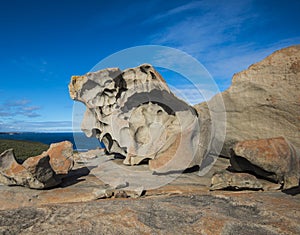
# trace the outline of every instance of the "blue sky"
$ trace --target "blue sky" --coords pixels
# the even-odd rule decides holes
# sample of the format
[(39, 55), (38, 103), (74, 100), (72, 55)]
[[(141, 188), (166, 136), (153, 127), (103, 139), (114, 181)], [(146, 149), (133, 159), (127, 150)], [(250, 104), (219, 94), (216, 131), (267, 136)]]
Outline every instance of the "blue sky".
[[(144, 45), (162, 45), (182, 50), (199, 60), (212, 75), (221, 91), (229, 87), (232, 75), (246, 68), (276, 50), (288, 46), (300, 43), (300, 31), (298, 22), (300, 22), (300, 1), (287, 0), (283, 1), (246, 0), (240, 1), (227, 0), (212, 1), (137, 1), (47, 0), (40, 1), (26, 0), (2, 0), (0, 10), (0, 64), (1, 83), (0, 90), (0, 131), (70, 131), (72, 124), (72, 114), (73, 102), (69, 97), (67, 86), (72, 75), (84, 74), (92, 69), (99, 61), (112, 54), (127, 48)], [(188, 96), (192, 94), (189, 87), (177, 84), (176, 89), (180, 90)]]

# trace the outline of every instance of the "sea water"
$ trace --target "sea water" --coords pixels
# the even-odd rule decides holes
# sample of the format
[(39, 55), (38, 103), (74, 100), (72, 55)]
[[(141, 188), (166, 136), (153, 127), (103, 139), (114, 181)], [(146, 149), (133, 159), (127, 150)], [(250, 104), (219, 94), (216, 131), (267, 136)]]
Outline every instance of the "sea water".
[(100, 147), (101, 149), (103, 145), (98, 139), (94, 138), (89, 138), (82, 132), (77, 132), (71, 133), (73, 132), (57, 133), (50, 133), (28, 132), (19, 132), (15, 133), (13, 132), (11, 133), (1, 133), (0, 135), (0, 139), (23, 140), (25, 140), (39, 142), (50, 145), (51, 143), (55, 143), (67, 140), (68, 141), (69, 141), (73, 144), (73, 148), (76, 150), (81, 151), (86, 151)]

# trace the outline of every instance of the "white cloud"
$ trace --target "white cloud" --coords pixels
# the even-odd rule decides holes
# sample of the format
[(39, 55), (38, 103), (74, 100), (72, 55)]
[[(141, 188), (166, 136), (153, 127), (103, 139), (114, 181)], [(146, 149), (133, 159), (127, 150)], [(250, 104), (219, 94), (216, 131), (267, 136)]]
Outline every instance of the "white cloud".
[(67, 132), (72, 131), (72, 122), (70, 121), (42, 121), (38, 122), (26, 121), (9, 121), (4, 123), (4, 122), (0, 123), (0, 131), (4, 132), (15, 131), (20, 131), (24, 132), (28, 131), (33, 132)]
[[(300, 37), (294, 38), (282, 40), (264, 47), (258, 47), (252, 44), (242, 45), (234, 45), (226, 47), (217, 51), (212, 51), (208, 54), (208, 58), (209, 58), (206, 62), (206, 67), (211, 73), (214, 78), (218, 80), (219, 79), (218, 83), (222, 86), (220, 89), (223, 90), (229, 86), (231, 82), (231, 78), (234, 74), (246, 69), (251, 65), (260, 61), (277, 50), (290, 46), (296, 42), (300, 42)], [(220, 83), (223, 79), (223, 84)]]
[(173, 86), (169, 86), (172, 92), (178, 97), (182, 99), (191, 105), (193, 105), (198, 104), (202, 102), (207, 101), (215, 95), (215, 93), (211, 87), (205, 87), (201, 84), (186, 84), (182, 85), (179, 85), (175, 87)]
[(155, 22), (171, 16), (182, 13), (187, 11), (192, 10), (199, 7), (203, 4), (201, 1), (195, 1), (193, 2), (187, 3), (187, 4), (176, 7), (169, 10), (168, 11), (161, 14), (159, 14), (143, 22), (144, 24), (153, 23)]
[(42, 107), (36, 106), (31, 106), (30, 103), (31, 101), (26, 99), (22, 99), (20, 100), (10, 100), (2, 103), (2, 105), (0, 102), (0, 117), (5, 118), (14, 118), (17, 116), (32, 118), (41, 116), (40, 115), (40, 114), (36, 112), (36, 111), (40, 109)]
[[(268, 17), (263, 17), (256, 9), (253, 0), (237, 1), (211, 1), (199, 1), (186, 4), (172, 9), (163, 14), (159, 14), (153, 17), (154, 18), (146, 23), (153, 24), (168, 19), (166, 22), (166, 27), (148, 38), (152, 43), (174, 47), (183, 50), (196, 58), (200, 61), (216, 80), (222, 91), (230, 85), (233, 74), (245, 69), (252, 64), (259, 61), (276, 50), (300, 42), (299, 38), (288, 38), (279, 40), (272, 43), (261, 43), (264, 39), (264, 34), (256, 41), (250, 41), (246, 36), (247, 29), (249, 32), (254, 32), (258, 21), (260, 26), (269, 21)], [(192, 10), (192, 6), (195, 8), (191, 14), (184, 14), (179, 17), (178, 16), (188, 10)], [(173, 16), (175, 21), (170, 20)], [(179, 62), (182, 59), (178, 58)]]
[(31, 111), (38, 110), (41, 108), (38, 106), (29, 106), (21, 108), (25, 111)]
[(155, 35), (154, 34), (153, 42), (158, 44), (171, 43), (177, 44), (183, 49), (193, 49), (197, 51), (187, 51), (192, 54), (206, 51), (209, 47), (224, 43), (226, 41), (234, 40), (242, 25), (245, 21), (255, 17), (255, 14), (250, 14), (249, 10), (251, 7), (251, 1), (234, 1), (234, 3), (226, 2), (208, 1), (210, 2), (201, 2), (197, 4), (199, 14), (195, 13), (183, 18), (167, 28)]
[(5, 105), (5, 106), (9, 107), (13, 107), (26, 105), (31, 102), (29, 101), (31, 100), (24, 99), (20, 99), (22, 100), (11, 100), (4, 103)]
[[(179, 14), (181, 9), (184, 11), (189, 10), (193, 7), (199, 10), (197, 15), (197, 11), (187, 17), (184, 17), (172, 25), (170, 25), (165, 29), (157, 34), (153, 35), (151, 39), (153, 43), (174, 46), (194, 56), (202, 64), (203, 68), (216, 77), (220, 76), (227, 79), (224, 84), (229, 85), (232, 71), (236, 72), (239, 70), (234, 70), (235, 66), (227, 66), (229, 63), (224, 63), (228, 56), (237, 55), (232, 53), (232, 49), (236, 46), (227, 46), (223, 44), (235, 41), (237, 34), (245, 21), (251, 18), (255, 18), (255, 14), (249, 14), (249, 9), (251, 5), (251, 1), (240, 1), (234, 2), (234, 6), (229, 3), (214, 1), (197, 1), (170, 10), (162, 15), (154, 16), (154, 20), (165, 18), (175, 14)], [(185, 58), (173, 56), (173, 58), (164, 55), (162, 59), (171, 58), (170, 64), (175, 62), (182, 67), (188, 66), (189, 75), (194, 71), (192, 67), (185, 63)], [(217, 93), (220, 89), (212, 89), (211, 93)], [(195, 74), (195, 76), (201, 77), (201, 74)], [(228, 71), (228, 67), (232, 68)], [(220, 88), (223, 88), (222, 83)], [(249, 61), (245, 58), (246, 62)], [(166, 64), (168, 61), (164, 61)]]

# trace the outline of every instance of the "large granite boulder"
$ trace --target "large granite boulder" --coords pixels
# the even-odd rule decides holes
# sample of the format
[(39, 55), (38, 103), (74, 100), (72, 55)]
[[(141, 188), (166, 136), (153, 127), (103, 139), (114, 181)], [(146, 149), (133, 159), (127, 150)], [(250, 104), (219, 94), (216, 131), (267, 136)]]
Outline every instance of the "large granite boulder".
[(242, 190), (247, 189), (255, 190), (262, 189), (266, 191), (282, 189), (286, 190), (294, 188), (295, 190), (299, 186), (300, 174), (300, 151), (282, 137), (254, 140), (249, 140), (238, 142), (233, 148), (231, 152), (230, 165), (227, 169), (214, 174), (211, 181), (211, 190), (224, 189)]
[(96, 137), (103, 142), (108, 152), (121, 155), (125, 158), (123, 163), (127, 165), (133, 165), (138, 164), (144, 160), (149, 158), (149, 166), (151, 170), (159, 172), (165, 172), (185, 169), (191, 166), (201, 164), (202, 157), (201, 154), (197, 154), (199, 139), (199, 124), (197, 115), (194, 108), (176, 97), (170, 90), (165, 81), (161, 76), (151, 65), (145, 64), (138, 67), (128, 69), (121, 71), (117, 68), (108, 68), (100, 71), (88, 73), (82, 76), (73, 76), (69, 87), (71, 98), (84, 103), (87, 109), (82, 124), (82, 129), (88, 137)]
[[(212, 115), (225, 111), (220, 110), (218, 103), (223, 100), (225, 105), (226, 121), (226, 136), (223, 148), (221, 154), (230, 158), (230, 150), (236, 142), (251, 139), (263, 139), (282, 136), (292, 143), (296, 148), (300, 148), (300, 49), (300, 45), (282, 49), (275, 52), (260, 62), (250, 66), (247, 70), (241, 72), (234, 75), (232, 80), (232, 84), (229, 89), (217, 95), (205, 104), (205, 102), (195, 106), (200, 118), (207, 123), (209, 123)], [(221, 138), (216, 131), (214, 139)], [(208, 136), (210, 134), (209, 129), (205, 128)], [(201, 141), (205, 143), (205, 139)]]
[(260, 177), (262, 177), (283, 185), (283, 189), (287, 189), (299, 186), (300, 174), (300, 153), (293, 145), (289, 143), (282, 137), (257, 140), (251, 140), (239, 142), (234, 146), (230, 160), (232, 167), (235, 171), (251, 172)]
[(23, 164), (19, 164), (16, 160), (14, 154), (13, 149), (5, 150), (0, 156), (0, 183), (11, 186), (16, 185), (28, 187), (34, 189), (41, 189), (53, 187), (60, 184), (62, 182), (62, 178), (66, 176), (73, 166), (72, 151), (73, 153), (73, 145), (68, 141), (52, 144), (48, 150), (37, 156), (31, 157), (25, 160)]
[(52, 187), (57, 185), (61, 183), (61, 181), (56, 175), (49, 163), (50, 158), (46, 155), (33, 158), (30, 158), (28, 162), (25, 161), (22, 165), (16, 162), (12, 148), (3, 152), (0, 156), (0, 182), (6, 185), (12, 186), (15, 185), (23, 186), (35, 189), (40, 189)]

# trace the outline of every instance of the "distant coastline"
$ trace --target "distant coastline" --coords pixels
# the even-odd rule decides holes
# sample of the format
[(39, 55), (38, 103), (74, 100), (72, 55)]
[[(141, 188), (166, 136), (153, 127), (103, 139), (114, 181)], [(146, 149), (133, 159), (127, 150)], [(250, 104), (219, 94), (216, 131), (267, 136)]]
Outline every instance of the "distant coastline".
[(7, 135), (5, 134), (12, 135), (17, 135), (21, 133), (22, 132), (0, 132), (0, 135)]
[(16, 140), (24, 140), (38, 142), (49, 145), (53, 143), (61, 142), (66, 140), (71, 142), (73, 145), (74, 150), (81, 151), (86, 151), (97, 148), (98, 147), (103, 147), (103, 146), (99, 141), (98, 139), (94, 138), (87, 138), (83, 132), (48, 132), (2, 132), (4, 131), (0, 132), (0, 142), (2, 140), (1, 139)]

